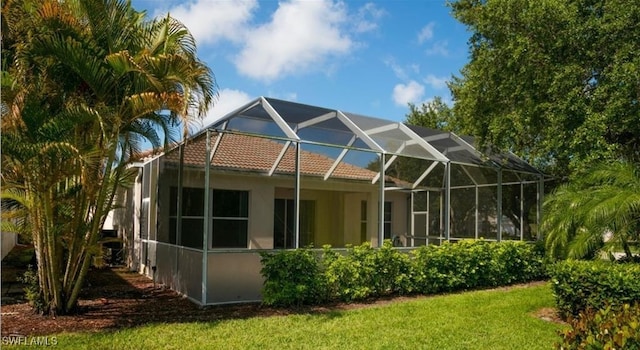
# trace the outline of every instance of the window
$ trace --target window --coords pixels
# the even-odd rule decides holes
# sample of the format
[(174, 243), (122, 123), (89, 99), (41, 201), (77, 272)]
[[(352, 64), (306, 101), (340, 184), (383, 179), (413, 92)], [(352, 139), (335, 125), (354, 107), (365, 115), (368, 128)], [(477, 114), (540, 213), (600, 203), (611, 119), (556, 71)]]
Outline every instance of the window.
[[(246, 248), (248, 240), (248, 192), (231, 190), (212, 190), (213, 199), (212, 218), (213, 237), (209, 248)], [(180, 238), (177, 234), (177, 209), (178, 187), (172, 187), (170, 191), (170, 207), (169, 238), (161, 240), (170, 243), (198, 249), (202, 249), (203, 241), (204, 219), (204, 190), (200, 188), (192, 188), (184, 187), (182, 194), (182, 213)]]
[(248, 244), (248, 204), (249, 196), (247, 191), (223, 190), (213, 190), (213, 238), (211, 244), (211, 248), (247, 248)]
[[(294, 200), (286, 199), (275, 199), (274, 206), (274, 249), (289, 249), (294, 247), (294, 231), (295, 215)], [(300, 200), (300, 239), (299, 246), (303, 247), (313, 243), (315, 236), (315, 201), (305, 200)]]
[(391, 239), (392, 219), (392, 202), (388, 201), (385, 201), (384, 206), (384, 239)]

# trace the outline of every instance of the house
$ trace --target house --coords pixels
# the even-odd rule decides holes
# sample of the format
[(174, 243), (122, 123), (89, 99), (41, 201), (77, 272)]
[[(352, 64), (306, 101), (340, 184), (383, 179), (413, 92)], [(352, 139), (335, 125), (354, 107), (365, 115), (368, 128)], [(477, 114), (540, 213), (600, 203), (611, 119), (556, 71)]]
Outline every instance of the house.
[(472, 138), (336, 110), (269, 98), (260, 97), (226, 116), (171, 150), (136, 164), (138, 174), (136, 184), (119, 196), (124, 207), (114, 215), (114, 223), (128, 250), (127, 262), (130, 267), (181, 293), (200, 305), (258, 301), (262, 285), (260, 252), (308, 246), (319, 247), (328, 244), (337, 249), (366, 242), (378, 247), (384, 239), (390, 239), (402, 249), (468, 238), (535, 240), (540, 220), (544, 175), (511, 153), (484, 154), (476, 149)]

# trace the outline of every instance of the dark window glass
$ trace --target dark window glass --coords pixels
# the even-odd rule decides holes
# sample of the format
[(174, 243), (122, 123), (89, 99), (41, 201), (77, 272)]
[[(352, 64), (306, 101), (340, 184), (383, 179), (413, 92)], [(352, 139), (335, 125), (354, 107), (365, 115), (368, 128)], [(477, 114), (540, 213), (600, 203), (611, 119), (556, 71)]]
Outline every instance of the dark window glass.
[(183, 206), (182, 210), (183, 216), (204, 216), (204, 190), (200, 188), (188, 188), (184, 187), (183, 190), (183, 201), (182, 199)]
[(212, 248), (247, 248), (247, 240), (248, 220), (235, 220), (215, 219), (213, 222), (213, 237)]
[(385, 202), (384, 205), (384, 239), (391, 239), (392, 214), (392, 202)]
[(217, 190), (213, 190), (213, 217), (248, 217), (248, 191)]
[(200, 218), (195, 219), (183, 218), (182, 221), (182, 225), (181, 240), (180, 245), (197, 249), (202, 249), (203, 245), (203, 224), (204, 220)]
[(177, 214), (177, 208), (178, 188), (176, 187), (171, 187), (170, 190), (169, 211), (169, 215), (172, 216), (176, 216)]
[(176, 218), (170, 218), (169, 221), (169, 226), (167, 231), (167, 229), (160, 230), (159, 232), (166, 232), (168, 231), (168, 235), (169, 236), (165, 237), (163, 235), (162, 240), (160, 234), (158, 235), (161, 242), (176, 244), (177, 220)]
[[(204, 192), (202, 188), (193, 188), (183, 187), (182, 206), (182, 216), (204, 216)], [(177, 214), (178, 187), (171, 187), (170, 192), (170, 216), (176, 216)]]

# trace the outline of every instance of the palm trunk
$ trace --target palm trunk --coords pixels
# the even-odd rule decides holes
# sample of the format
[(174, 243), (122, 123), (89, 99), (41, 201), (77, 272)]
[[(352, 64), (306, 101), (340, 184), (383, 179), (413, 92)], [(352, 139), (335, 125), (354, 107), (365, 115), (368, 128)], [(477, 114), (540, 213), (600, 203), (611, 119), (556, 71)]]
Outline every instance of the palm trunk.
[(87, 251), (87, 247), (92, 247), (97, 241), (98, 234), (102, 227), (105, 205), (105, 201), (108, 194), (109, 186), (106, 186), (106, 182), (109, 178), (110, 173), (116, 158), (117, 144), (114, 144), (111, 149), (102, 174), (102, 180), (100, 181), (99, 192), (96, 203), (96, 207), (91, 219), (90, 227), (85, 237), (86, 243), (83, 256), (81, 260), (81, 268), (74, 283), (71, 293), (66, 301), (66, 309), (71, 310), (76, 306), (79, 294), (91, 262), (91, 253)]

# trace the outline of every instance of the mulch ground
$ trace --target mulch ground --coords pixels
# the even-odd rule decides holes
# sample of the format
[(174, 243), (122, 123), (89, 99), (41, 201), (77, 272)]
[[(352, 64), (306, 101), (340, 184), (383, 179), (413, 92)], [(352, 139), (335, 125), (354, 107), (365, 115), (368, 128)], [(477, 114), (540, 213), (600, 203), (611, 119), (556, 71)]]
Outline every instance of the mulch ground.
[[(89, 273), (87, 286), (83, 291), (79, 302), (80, 312), (74, 315), (51, 317), (35, 314), (27, 303), (17, 300), (14, 304), (1, 305), (1, 334), (30, 336), (54, 334), (65, 332), (96, 332), (109, 331), (153, 323), (166, 323), (209, 322), (218, 320), (293, 314), (298, 313), (317, 313), (366, 307), (404, 300), (415, 299), (425, 297), (400, 297), (377, 300), (369, 303), (351, 304), (337, 304), (321, 307), (311, 307), (287, 309), (270, 308), (259, 304), (246, 304), (215, 306), (202, 308), (173, 291), (154, 284), (146, 277), (122, 268), (106, 268), (94, 270)], [(559, 319), (553, 309), (539, 311), (535, 316), (558, 323)]]

